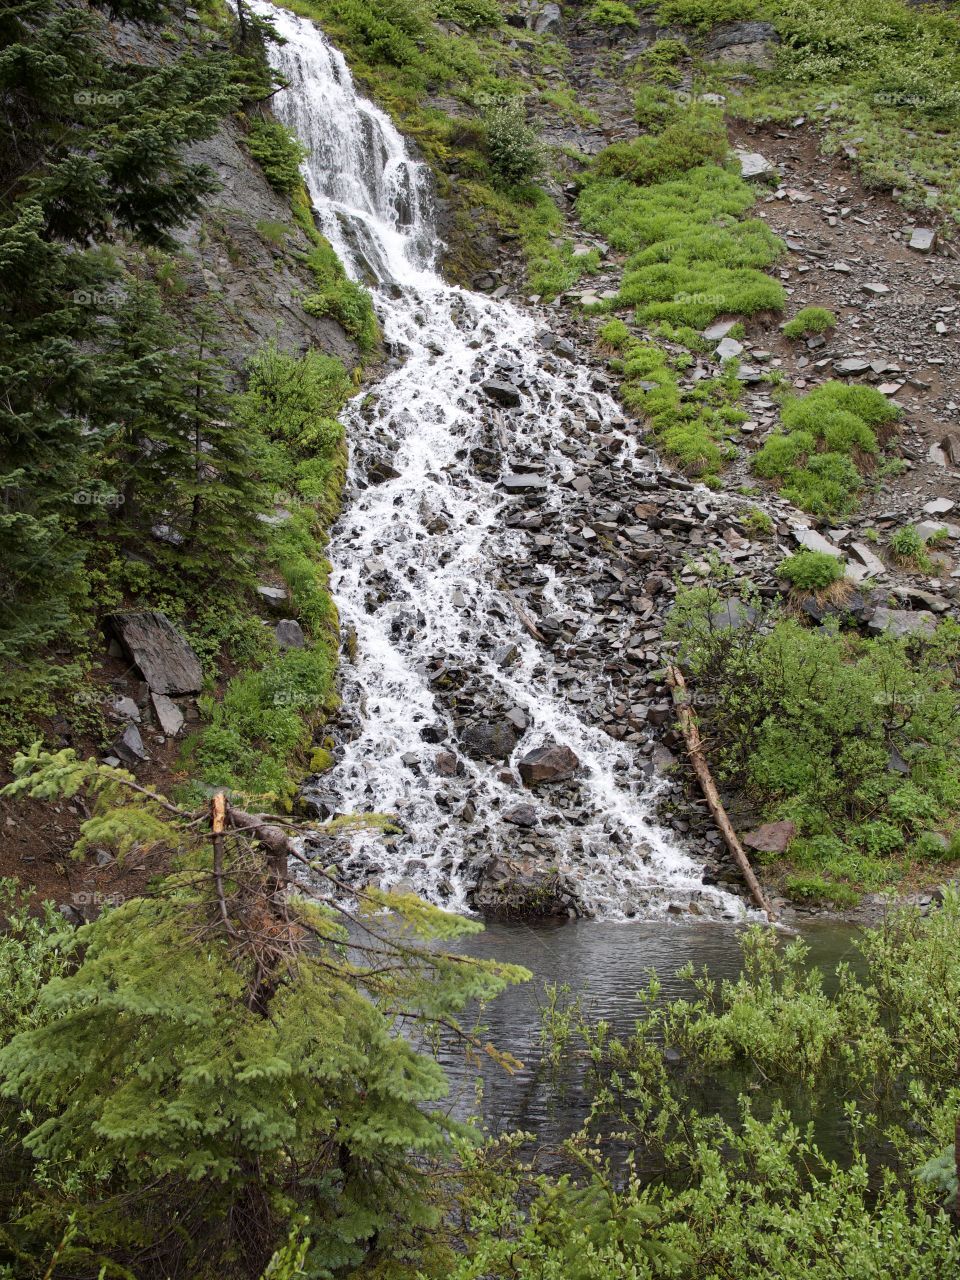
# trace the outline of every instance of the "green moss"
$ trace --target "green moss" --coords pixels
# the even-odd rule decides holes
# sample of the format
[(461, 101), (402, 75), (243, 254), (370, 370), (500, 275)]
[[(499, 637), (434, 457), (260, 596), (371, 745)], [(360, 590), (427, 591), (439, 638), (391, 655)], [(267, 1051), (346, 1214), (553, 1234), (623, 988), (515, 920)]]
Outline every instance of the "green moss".
[(837, 322), (834, 313), (824, 308), (812, 306), (803, 309), (787, 323), (782, 326), (782, 331), (786, 337), (793, 339), (827, 332), (835, 327)]

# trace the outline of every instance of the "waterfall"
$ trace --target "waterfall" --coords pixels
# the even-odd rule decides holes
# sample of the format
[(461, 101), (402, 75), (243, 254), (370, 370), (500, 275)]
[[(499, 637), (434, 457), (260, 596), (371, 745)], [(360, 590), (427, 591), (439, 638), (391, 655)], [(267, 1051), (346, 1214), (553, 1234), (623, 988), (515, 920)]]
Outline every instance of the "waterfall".
[[(578, 653), (603, 644), (591, 587), (537, 558), (536, 543), (496, 471), (519, 473), (544, 505), (528, 509), (558, 512), (577, 469), (566, 444), (575, 432), (598, 431), (617, 445), (617, 466), (651, 487), (651, 462), (629, 432), (613, 399), (593, 389), (591, 371), (575, 361), (549, 360), (538, 340), (544, 321), (511, 305), (448, 285), (436, 271), (438, 241), (432, 218), (429, 175), (384, 113), (358, 93), (343, 57), (311, 22), (257, 0), (255, 11), (271, 19), (284, 44), (271, 45), (270, 58), (289, 86), (272, 100), (277, 116), (297, 133), (308, 150), (304, 173), (320, 225), (353, 278), (376, 281), (375, 302), (389, 350), (405, 357), (376, 387), (353, 400), (342, 415), (352, 452), (345, 507), (331, 540), (332, 585), (344, 632), (356, 638), (342, 666), (342, 697), (352, 721), (333, 768), (316, 783), (339, 812), (395, 814), (403, 834), (356, 833), (341, 866), (349, 876), (409, 888), (452, 910), (469, 910), (469, 893), (490, 858), (531, 856), (562, 869), (587, 912), (612, 919), (658, 915), (672, 906), (730, 918), (743, 914), (739, 898), (702, 884), (700, 867), (651, 816), (656, 783), (639, 770), (635, 747), (609, 736), (595, 711), (612, 695), (602, 661), (574, 672), (524, 628), (515, 580), (534, 575), (539, 607), (575, 633)], [(569, 746), (582, 762), (577, 786), (522, 787), (515, 765), (521, 756), (548, 741)], [(486, 713), (506, 745), (499, 760), (476, 758), (463, 748), (464, 724)], [(521, 392), (519, 406), (499, 406), (482, 385), (504, 380)], [(535, 812), (518, 825), (517, 805), (532, 805)]]

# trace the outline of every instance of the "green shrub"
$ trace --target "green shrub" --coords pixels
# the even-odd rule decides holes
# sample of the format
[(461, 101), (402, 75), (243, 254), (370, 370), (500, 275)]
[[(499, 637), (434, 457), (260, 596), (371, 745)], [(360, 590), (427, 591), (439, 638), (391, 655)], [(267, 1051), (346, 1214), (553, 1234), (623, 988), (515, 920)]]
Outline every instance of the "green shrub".
[(793, 339), (827, 332), (835, 327), (837, 322), (834, 313), (824, 308), (813, 306), (803, 309), (787, 323), (782, 326), (782, 331), (786, 337)]
[(537, 132), (527, 121), (524, 105), (520, 99), (512, 98), (491, 103), (483, 108), (482, 117), (485, 133), (487, 154), (491, 168), (497, 180), (509, 187), (528, 181), (539, 173), (543, 162), (542, 150)]
[(901, 564), (910, 565), (922, 572), (930, 572), (933, 568), (933, 564), (929, 557), (924, 539), (914, 526), (904, 526), (893, 534), (889, 540), (890, 551)]
[(743, 522), (748, 531), (756, 536), (768, 537), (773, 535), (775, 527), (774, 522), (768, 513), (754, 507), (749, 509), (743, 518)]
[(716, 112), (691, 110), (669, 122), (659, 134), (642, 136), (629, 142), (613, 143), (597, 156), (592, 169), (594, 175), (601, 178), (625, 178), (639, 185), (645, 185), (668, 181), (709, 162), (720, 162), (726, 156), (729, 146), (721, 118)]
[(791, 876), (786, 881), (785, 888), (790, 897), (804, 901), (827, 903), (837, 907), (854, 906), (860, 901), (860, 894), (848, 885), (831, 882), (820, 876)]
[(615, 350), (623, 350), (629, 341), (631, 336), (629, 328), (622, 320), (615, 318), (608, 321), (598, 329), (598, 339), (602, 344)]
[(437, 18), (455, 23), (468, 30), (476, 30), (482, 28), (494, 28), (502, 26), (503, 16), (496, 0), (434, 0), (434, 11)]
[(637, 29), (640, 25), (637, 16), (631, 8), (620, 0), (596, 0), (589, 10), (587, 16), (589, 20), (598, 25), (613, 27), (623, 26)]
[(844, 569), (841, 561), (828, 553), (802, 549), (782, 560), (777, 572), (799, 590), (818, 591), (825, 589), (844, 578)]
[(258, 120), (251, 122), (246, 138), (248, 149), (261, 166), (270, 185), (283, 194), (292, 195), (301, 186), (300, 166), (306, 155), (304, 147), (291, 131), (277, 121)]
[(318, 236), (317, 242), (307, 257), (307, 263), (311, 270), (318, 288), (304, 299), (303, 308), (308, 314), (316, 316), (329, 316), (338, 322), (347, 334), (355, 340), (362, 351), (371, 351), (379, 341), (380, 332), (370, 292), (360, 284), (350, 279), (329, 243)]

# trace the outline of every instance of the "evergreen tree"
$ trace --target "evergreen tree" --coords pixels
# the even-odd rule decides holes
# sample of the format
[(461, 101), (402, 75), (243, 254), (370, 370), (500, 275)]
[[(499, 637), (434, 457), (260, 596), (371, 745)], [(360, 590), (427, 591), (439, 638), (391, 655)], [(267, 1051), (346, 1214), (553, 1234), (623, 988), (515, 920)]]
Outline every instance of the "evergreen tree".
[[(406, 896), (363, 890), (349, 909), (350, 892), (318, 858), (306, 859), (289, 821), (242, 813), (215, 797), (210, 823), (138, 788), (130, 775), (63, 752), (52, 755), (36, 750), (16, 762), (17, 780), (0, 794), (48, 798), (85, 793), (97, 803), (79, 846), (154, 849), (161, 843), (181, 850), (180, 869), (150, 897), (127, 901), (76, 932), (74, 972), (50, 978), (40, 993), (38, 1025), (24, 1027), (0, 1052), (3, 1093), (23, 1105), (24, 1146), (43, 1167), (54, 1193), (35, 1182), (7, 1207), (7, 1235), (25, 1258), (44, 1256), (70, 1216), (76, 1232), (65, 1248), (72, 1276), (96, 1276), (100, 1265), (127, 1266), (141, 1280), (173, 1274), (219, 1278), (257, 1276), (297, 1222), (308, 1242), (302, 1275), (321, 1278), (359, 1262), (368, 1251), (392, 1259), (403, 1253), (410, 1231), (434, 1221), (429, 1162), (446, 1151), (450, 1124), (433, 1108), (448, 1086), (438, 1062), (416, 1050), (403, 1029), (444, 1027), (477, 1049), (488, 1048), (462, 1029), (457, 1016), (468, 1001), (489, 999), (525, 971), (435, 949), (430, 940), (449, 940), (480, 927)], [(299, 897), (287, 867), (293, 860), (308, 864), (318, 896)]]

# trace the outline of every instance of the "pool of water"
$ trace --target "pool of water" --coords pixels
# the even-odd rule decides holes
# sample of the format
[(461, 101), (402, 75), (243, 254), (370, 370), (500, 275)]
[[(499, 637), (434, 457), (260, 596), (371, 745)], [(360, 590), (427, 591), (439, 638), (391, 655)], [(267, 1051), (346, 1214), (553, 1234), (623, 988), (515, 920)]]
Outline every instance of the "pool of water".
[[(485, 933), (469, 939), (463, 947), (476, 955), (521, 964), (534, 973), (531, 981), (508, 990), (484, 1011), (485, 1037), (522, 1061), (523, 1067), (511, 1076), (490, 1060), (481, 1066), (482, 1098), (477, 1102), (474, 1070), (468, 1069), (461, 1058), (451, 1056), (445, 1061), (452, 1083), (451, 1111), (462, 1118), (480, 1113), (492, 1134), (520, 1129), (535, 1133), (539, 1142), (549, 1146), (577, 1131), (590, 1107), (582, 1060), (573, 1048), (559, 1079), (542, 1064), (539, 1037), (545, 984), (567, 984), (591, 1019), (606, 1019), (614, 1034), (629, 1035), (641, 1011), (636, 992), (647, 985), (649, 971), (654, 969), (661, 983), (664, 1002), (691, 993), (691, 983), (676, 978), (676, 971), (691, 960), (698, 969), (705, 965), (713, 977), (735, 977), (742, 967), (738, 928), (715, 923), (660, 921), (636, 924), (585, 921), (488, 924)], [(858, 955), (853, 945), (858, 929), (833, 922), (811, 923), (802, 933), (811, 950), (810, 959), (831, 974), (842, 959), (857, 967)], [(829, 1146), (831, 1119), (827, 1116), (824, 1135)], [(728, 1089), (725, 1104), (718, 1103), (726, 1111), (733, 1095)]]

